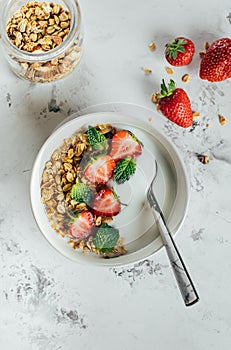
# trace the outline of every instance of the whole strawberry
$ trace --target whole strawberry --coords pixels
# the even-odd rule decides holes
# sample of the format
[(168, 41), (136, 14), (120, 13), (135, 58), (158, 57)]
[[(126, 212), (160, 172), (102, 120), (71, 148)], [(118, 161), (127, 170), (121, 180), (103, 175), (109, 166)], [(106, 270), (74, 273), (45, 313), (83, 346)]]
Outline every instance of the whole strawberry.
[(181, 66), (188, 65), (192, 60), (195, 50), (195, 48), (193, 42), (189, 39), (183, 37), (179, 37), (173, 40), (173, 41), (166, 44), (165, 55), (166, 59), (171, 65), (176, 66)]
[(159, 110), (170, 120), (180, 126), (184, 128), (191, 127), (193, 119), (193, 115), (190, 101), (188, 96), (184, 90), (180, 88), (176, 88), (175, 81), (171, 80), (167, 87), (163, 79), (162, 81), (161, 88), (161, 93), (157, 94)]
[(217, 40), (209, 47), (201, 61), (199, 74), (201, 79), (207, 80), (211, 82), (217, 82), (225, 80), (231, 77), (231, 38), (223, 38)]

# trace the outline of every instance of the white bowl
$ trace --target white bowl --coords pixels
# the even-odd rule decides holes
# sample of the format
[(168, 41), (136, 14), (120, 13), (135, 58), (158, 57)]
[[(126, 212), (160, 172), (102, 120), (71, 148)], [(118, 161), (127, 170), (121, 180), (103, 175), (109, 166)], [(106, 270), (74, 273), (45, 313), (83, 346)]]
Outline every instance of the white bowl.
[[(76, 262), (105, 266), (116, 266), (129, 264), (147, 258), (163, 246), (161, 239), (146, 200), (146, 192), (155, 171), (155, 158), (158, 163), (158, 170), (154, 189), (160, 205), (162, 208), (171, 232), (175, 234), (179, 229), (184, 219), (187, 210), (189, 198), (189, 186), (184, 165), (177, 150), (170, 141), (151, 125), (148, 119), (136, 118), (126, 114), (115, 112), (101, 112), (79, 116), (63, 124), (55, 130), (42, 146), (35, 160), (32, 172), (30, 190), (32, 210), (36, 221), (42, 233), (53, 247), (66, 257)], [(46, 214), (44, 205), (41, 201), (41, 177), (46, 163), (50, 158), (54, 150), (60, 147), (64, 140), (80, 129), (86, 129), (90, 125), (109, 123), (120, 129), (127, 129), (133, 132), (142, 142), (144, 146), (142, 155), (137, 159), (137, 170), (135, 174), (129, 181), (127, 185), (119, 185), (116, 189), (122, 201), (130, 202), (113, 221), (113, 225), (120, 229), (120, 235), (124, 237), (127, 253), (117, 257), (106, 259), (92, 253), (85, 253), (75, 249), (53, 230)]]

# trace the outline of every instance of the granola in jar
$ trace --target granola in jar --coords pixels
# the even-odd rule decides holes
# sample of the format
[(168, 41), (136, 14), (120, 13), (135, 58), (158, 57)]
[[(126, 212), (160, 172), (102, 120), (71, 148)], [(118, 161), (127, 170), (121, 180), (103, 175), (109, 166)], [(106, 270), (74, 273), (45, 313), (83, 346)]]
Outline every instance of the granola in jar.
[(45, 2), (34, 1), (25, 3), (20, 8), (19, 5), (24, 2), (11, 1), (3, 5), (1, 29), (4, 46), (7, 58), (14, 72), (18, 75), (32, 82), (41, 82), (39, 83), (51, 82), (64, 77), (72, 71), (79, 62), (81, 57), (83, 36), (81, 28), (81, 16), (78, 3), (74, 0), (66, 0), (61, 3)]

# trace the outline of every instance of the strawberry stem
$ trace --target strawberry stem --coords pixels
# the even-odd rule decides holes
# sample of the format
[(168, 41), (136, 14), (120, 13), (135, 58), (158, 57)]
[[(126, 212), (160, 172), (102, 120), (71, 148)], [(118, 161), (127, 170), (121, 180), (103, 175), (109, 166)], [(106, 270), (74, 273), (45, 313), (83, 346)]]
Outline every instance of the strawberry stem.
[(187, 44), (187, 40), (183, 39), (176, 39), (171, 42), (167, 44), (166, 45), (166, 54), (171, 58), (176, 59), (178, 54), (178, 52), (185, 52), (185, 50), (184, 45)]
[(166, 85), (164, 79), (162, 79), (161, 90), (161, 96), (164, 97), (169, 96), (175, 91), (176, 87), (176, 86), (175, 82), (171, 79), (168, 85), (168, 88)]

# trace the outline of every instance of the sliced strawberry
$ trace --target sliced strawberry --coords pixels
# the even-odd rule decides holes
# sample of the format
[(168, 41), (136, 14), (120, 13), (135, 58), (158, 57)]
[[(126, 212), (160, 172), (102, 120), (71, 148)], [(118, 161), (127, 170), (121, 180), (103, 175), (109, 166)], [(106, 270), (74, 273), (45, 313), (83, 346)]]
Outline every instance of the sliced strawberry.
[(80, 240), (88, 237), (91, 233), (94, 226), (94, 221), (93, 214), (89, 211), (85, 210), (87, 211), (82, 211), (82, 212), (78, 214), (76, 218), (69, 228), (69, 233), (70, 231), (71, 236)]
[(106, 188), (104, 189), (103, 189), (98, 192), (94, 201), (93, 208), (95, 214), (97, 215), (109, 217), (115, 216), (120, 212), (121, 208), (121, 204), (117, 196), (111, 189), (107, 188)]
[(85, 169), (84, 174), (85, 178), (92, 183), (97, 184), (104, 184), (108, 182), (111, 178), (116, 165), (114, 160), (108, 155), (103, 155), (96, 158), (94, 158), (90, 161)]
[(110, 156), (116, 161), (120, 160), (128, 156), (132, 157), (140, 155), (142, 153), (142, 149), (141, 144), (137, 138), (131, 133), (128, 131), (124, 130), (120, 130), (113, 136), (112, 141), (111, 147)]

